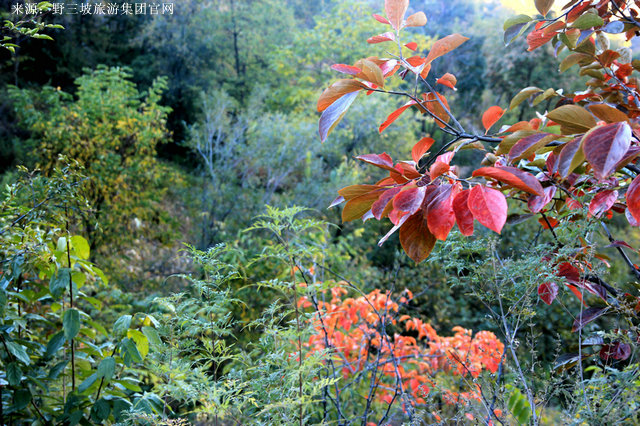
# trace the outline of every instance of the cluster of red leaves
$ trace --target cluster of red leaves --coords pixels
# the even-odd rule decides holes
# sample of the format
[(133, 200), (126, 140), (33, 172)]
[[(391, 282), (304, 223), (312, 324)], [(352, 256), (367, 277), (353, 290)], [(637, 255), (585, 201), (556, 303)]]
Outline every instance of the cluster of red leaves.
[[(367, 295), (354, 298), (346, 296), (348, 290), (338, 286), (331, 289), (331, 301), (318, 302), (318, 311), (322, 316), (322, 320), (316, 315), (313, 320), (315, 331), (306, 344), (311, 353), (330, 349), (335, 365), (340, 366), (344, 380), (365, 372), (379, 371), (378, 384), (380, 388), (377, 399), (390, 404), (394, 394), (388, 390), (394, 387), (398, 373), (402, 381), (404, 389), (413, 396), (415, 403), (424, 404), (424, 396), (434, 387), (437, 373), (477, 377), (484, 369), (494, 373), (498, 370), (504, 346), (492, 332), (480, 331), (473, 336), (472, 331), (461, 327), (453, 327), (454, 335), (449, 337), (439, 336), (434, 328), (420, 319), (407, 315), (397, 316), (400, 305), (408, 303), (413, 296), (407, 289), (396, 303), (389, 292), (375, 290)], [(443, 399), (447, 404), (465, 403), (479, 399), (478, 389), (473, 388), (463, 392), (443, 389)], [(300, 307), (309, 308), (313, 303), (304, 296), (299, 302)], [(386, 333), (387, 326), (397, 331), (391, 336)], [(387, 325), (384, 330), (381, 326), (383, 320)]]

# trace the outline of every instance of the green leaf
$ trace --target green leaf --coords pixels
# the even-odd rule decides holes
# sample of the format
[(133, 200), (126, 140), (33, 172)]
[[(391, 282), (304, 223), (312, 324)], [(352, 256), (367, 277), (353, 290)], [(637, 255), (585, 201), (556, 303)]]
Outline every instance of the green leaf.
[(85, 260), (89, 259), (90, 255), (90, 248), (88, 243), (86, 239), (81, 236), (77, 235), (71, 237), (71, 243), (74, 249), (76, 255), (80, 258)]
[(49, 289), (51, 294), (54, 298), (60, 297), (68, 287), (70, 280), (70, 268), (59, 268), (55, 275), (51, 277), (49, 285)]
[(63, 316), (63, 326), (65, 338), (68, 340), (70, 340), (76, 337), (80, 329), (80, 318), (79, 311), (74, 308), (71, 308), (66, 311)]
[(115, 359), (112, 357), (107, 357), (102, 360), (98, 366), (97, 371), (98, 377), (103, 378), (107, 381), (111, 380), (111, 379), (115, 373), (115, 369), (116, 365)]
[(63, 331), (60, 331), (51, 337), (51, 338), (47, 344), (46, 351), (46, 356), (53, 356), (63, 346), (66, 341)]
[(82, 393), (89, 389), (97, 380), (98, 379), (98, 375), (97, 373), (93, 373), (82, 382), (78, 387), (78, 392)]
[(531, 86), (532, 87), (527, 87), (521, 90), (511, 101), (509, 106), (509, 110), (512, 110), (528, 98), (534, 94), (544, 91), (540, 88)]
[(503, 26), (503, 30), (507, 31), (506, 30), (511, 27), (518, 24), (522, 24), (530, 22), (532, 19), (529, 15), (520, 14), (509, 18), (504, 22)]
[(7, 365), (6, 370), (6, 376), (8, 381), (11, 386), (19, 386), (22, 376), (22, 371), (19, 366), (16, 362), (12, 362)]
[(115, 321), (113, 328), (113, 333), (116, 337), (120, 337), (125, 335), (130, 326), (132, 320), (132, 316), (127, 314), (122, 316)]
[(36, 34), (32, 35), (33, 38), (40, 39), (50, 40), (53, 41), (53, 38), (45, 34)]
[(6, 342), (7, 348), (12, 355), (18, 360), (27, 365), (31, 364), (30, 363), (30, 358), (23, 346), (17, 343), (13, 342)]
[(162, 341), (159, 334), (155, 328), (147, 326), (143, 326), (142, 331), (152, 345), (158, 345), (158, 346), (162, 345)]
[(124, 338), (121, 345), (121, 353), (124, 359), (125, 364), (128, 366), (135, 362), (142, 362), (142, 357), (134, 341), (129, 338)]
[(68, 360), (65, 360), (53, 366), (49, 372), (48, 378), (53, 380), (57, 379), (57, 378), (64, 369), (68, 363)]
[(95, 402), (91, 409), (90, 415), (92, 420), (97, 423), (101, 423), (106, 420), (109, 416), (111, 409), (108, 401), (103, 398), (101, 398)]
[(505, 46), (507, 46), (514, 40), (518, 37), (529, 27), (529, 23), (522, 23), (511, 26), (504, 33), (503, 38)]
[(28, 406), (32, 399), (31, 393), (29, 389), (24, 388), (15, 391), (14, 396), (14, 410), (18, 411), (22, 410)]
[(129, 329), (126, 336), (134, 340), (137, 347), (142, 357), (145, 358), (149, 351), (149, 342), (147, 338), (143, 333), (139, 331), (134, 329)]
[(594, 13), (586, 13), (582, 15), (572, 24), (572, 28), (585, 29), (589, 29), (600, 26), (604, 24), (604, 20), (598, 15)]

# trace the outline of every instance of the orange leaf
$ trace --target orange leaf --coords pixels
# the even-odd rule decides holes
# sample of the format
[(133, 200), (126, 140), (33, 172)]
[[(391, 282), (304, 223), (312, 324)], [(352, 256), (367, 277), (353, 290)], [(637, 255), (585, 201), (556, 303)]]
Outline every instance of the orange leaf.
[[(426, 102), (426, 108), (434, 115), (439, 118), (446, 123), (449, 123), (450, 117), (446, 110), (440, 104), (436, 99), (435, 93), (429, 92), (424, 98)], [(437, 94), (438, 97), (446, 108), (449, 109), (448, 103), (446, 99), (443, 95)], [(437, 120), (436, 119), (436, 124), (440, 127), (445, 127), (443, 123)]]
[(355, 76), (358, 78), (360, 78), (375, 84), (376, 86), (380, 87), (384, 87), (384, 79), (381, 68), (374, 62), (368, 59), (359, 59), (354, 65), (363, 71)]
[(501, 107), (497, 106), (492, 106), (486, 110), (482, 117), (482, 121), (487, 133), (491, 127), (501, 118), (505, 111)]
[(366, 88), (364, 84), (354, 79), (342, 79), (333, 83), (333, 84), (323, 91), (318, 100), (317, 109), (320, 113), (323, 111), (338, 99), (344, 95), (353, 92)]
[(453, 50), (458, 47), (469, 39), (468, 38), (456, 33), (445, 37), (435, 42), (432, 47), (427, 57), (427, 62), (429, 63), (441, 56)]
[(450, 88), (455, 90), (455, 85), (457, 84), (457, 80), (455, 76), (451, 73), (447, 73), (443, 75), (443, 76), (436, 80), (436, 83), (444, 85)]
[(395, 37), (394, 33), (390, 32), (386, 32), (384, 33), (379, 35), (373, 36), (368, 39), (367, 38), (367, 43), (371, 44), (375, 44), (390, 41), (395, 41)]
[(385, 0), (385, 11), (388, 19), (392, 27), (397, 30), (401, 27), (405, 14), (409, 4), (409, 0)]
[(416, 51), (417, 49), (417, 43), (415, 42), (412, 42), (405, 44), (406, 45), (404, 46), (413, 51)]
[(435, 141), (435, 140), (430, 137), (423, 137), (420, 141), (415, 144), (412, 150), (412, 157), (413, 161), (417, 164), (422, 156), (428, 151)]
[(394, 121), (408, 108), (417, 103), (411, 99), (410, 101), (390, 114), (385, 121), (380, 125), (379, 129), (379, 133), (381, 133)]
[(480, 176), (492, 178), (524, 191), (535, 195), (544, 196), (544, 191), (539, 181), (532, 174), (513, 167), (484, 167), (474, 171), (472, 174), (473, 177)]

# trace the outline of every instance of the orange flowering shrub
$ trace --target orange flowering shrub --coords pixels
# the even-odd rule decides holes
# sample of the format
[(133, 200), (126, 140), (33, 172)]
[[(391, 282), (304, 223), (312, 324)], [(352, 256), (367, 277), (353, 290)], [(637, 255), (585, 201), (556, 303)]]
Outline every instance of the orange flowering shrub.
[[(453, 328), (454, 336), (441, 337), (430, 324), (409, 315), (398, 316), (400, 306), (409, 302), (414, 295), (406, 289), (396, 302), (389, 291), (375, 290), (359, 297), (346, 297), (347, 291), (344, 287), (338, 286), (331, 289), (331, 300), (315, 302), (308, 297), (300, 298), (299, 305), (303, 308), (315, 307), (316, 311), (312, 321), (315, 331), (306, 343), (310, 354), (319, 351), (330, 350), (334, 368), (340, 371), (344, 380), (366, 373), (374, 374), (376, 378), (374, 384), (377, 400), (391, 405), (400, 392), (411, 396), (411, 404), (425, 404), (424, 398), (436, 385), (436, 378), (438, 374), (478, 377), (484, 369), (494, 373), (498, 370), (505, 345), (490, 331), (481, 331), (473, 335), (473, 331), (457, 326)], [(443, 389), (443, 401), (449, 404), (466, 404), (480, 398), (479, 388), (469, 387), (465, 392), (455, 392), (447, 389)]]

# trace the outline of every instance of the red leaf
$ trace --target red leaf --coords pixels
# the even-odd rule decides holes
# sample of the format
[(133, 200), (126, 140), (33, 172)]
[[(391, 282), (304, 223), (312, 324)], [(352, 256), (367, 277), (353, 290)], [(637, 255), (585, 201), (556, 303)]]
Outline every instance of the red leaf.
[(563, 146), (555, 164), (555, 172), (559, 173), (564, 178), (568, 177), (575, 168), (584, 161), (582, 151), (580, 150), (582, 137), (577, 137)]
[[(632, 182), (627, 190), (626, 195), (626, 199), (628, 211), (636, 222), (636, 223), (640, 222), (640, 176), (636, 176)], [(629, 220), (630, 223), (635, 226), (631, 221)]]
[(321, 141), (324, 142), (330, 133), (340, 121), (359, 93), (355, 92), (348, 93), (341, 97), (326, 108), (321, 115), (319, 122), (319, 132)]
[(483, 125), (487, 133), (491, 127), (501, 118), (505, 111), (501, 107), (497, 106), (492, 106), (485, 111), (482, 117), (482, 121)]
[(618, 122), (595, 128), (588, 132), (583, 138), (582, 146), (586, 159), (592, 167), (596, 178), (601, 180), (607, 177), (614, 172), (617, 164), (625, 155), (629, 149), (631, 140), (631, 128), (627, 122)]
[(436, 80), (436, 83), (441, 84), (445, 86), (455, 90), (455, 85), (457, 84), (457, 80), (455, 76), (453, 74), (449, 73), (445, 73), (444, 75)]
[(400, 228), (399, 238), (402, 246), (406, 254), (417, 263), (419, 263), (428, 257), (435, 244), (436, 239), (430, 232), (423, 214), (420, 212), (410, 217)]
[(367, 38), (367, 43), (371, 44), (375, 44), (390, 41), (395, 41), (395, 36), (393, 32), (386, 32), (384, 33), (379, 35), (373, 36), (368, 39)]
[(371, 210), (374, 217), (379, 220), (388, 215), (391, 210), (392, 210), (393, 206), (392, 200), (394, 196), (398, 194), (403, 188), (402, 186), (397, 186), (383, 192), (379, 199), (372, 204)]
[(538, 221), (544, 229), (552, 229), (556, 227), (559, 223), (560, 222), (556, 219), (552, 217), (547, 217), (547, 219), (542, 218), (538, 219)]
[(535, 30), (530, 33), (529, 34), (526, 39), (528, 46), (528, 51), (532, 51), (548, 42), (555, 36), (556, 32), (548, 32), (543, 29), (538, 29), (540, 30)]
[(492, 178), (529, 193), (536, 195), (544, 196), (544, 191), (539, 181), (532, 174), (513, 167), (484, 167), (474, 171), (472, 174), (473, 177), (480, 176)]
[(474, 228), (473, 223), (474, 219), (471, 211), (468, 206), (468, 199), (470, 191), (468, 190), (463, 190), (454, 197), (452, 205), (458, 227), (462, 235), (469, 236), (473, 234)]
[(433, 45), (426, 59), (426, 62), (429, 63), (441, 56), (453, 50), (458, 47), (469, 39), (468, 38), (456, 33), (445, 37), (436, 41)]
[(436, 179), (436, 178), (449, 171), (450, 167), (448, 164), (440, 161), (436, 161), (431, 167), (429, 172), (429, 176), (431, 180), (432, 181)]
[(379, 22), (385, 24), (389, 24), (390, 26), (390, 22), (385, 18), (377, 14), (373, 14), (372, 16)]
[(363, 71), (360, 68), (344, 64), (335, 64), (330, 67), (334, 70), (342, 73), (352, 75), (356, 75)]
[(631, 226), (638, 227), (640, 226), (640, 221), (636, 220), (633, 216), (628, 208), (625, 211), (625, 216)]
[(385, 11), (390, 24), (396, 30), (400, 29), (407, 9), (409, 4), (409, 0), (385, 0)]
[(576, 286), (568, 284), (567, 286), (572, 293), (586, 306), (586, 304), (583, 299), (581, 291), (579, 290), (578, 289)]
[(538, 288), (538, 294), (541, 299), (546, 304), (550, 305), (556, 297), (558, 293), (558, 287), (556, 283), (552, 282), (547, 282), (542, 284)]
[(586, 325), (606, 313), (607, 308), (599, 307), (592, 307), (582, 311), (576, 318), (573, 325), (572, 332), (576, 332), (582, 329)]
[(499, 234), (506, 221), (508, 207), (504, 195), (499, 191), (481, 185), (477, 185), (470, 190), (468, 198), (468, 206), (474, 218), (480, 222), (481, 224)]
[(408, 108), (414, 105), (416, 105), (416, 101), (411, 100), (410, 101), (390, 114), (385, 121), (380, 125), (379, 129), (379, 133), (381, 133), (394, 121)]
[(605, 212), (609, 210), (617, 200), (618, 196), (618, 191), (614, 190), (606, 190), (600, 192), (596, 194), (592, 200), (589, 205), (589, 214), (592, 216), (599, 217)]
[(580, 283), (580, 273), (578, 269), (574, 266), (568, 262), (563, 262), (557, 266), (557, 271), (556, 275), (560, 277), (564, 277), (568, 281), (572, 283)]
[(404, 190), (395, 196), (393, 200), (393, 209), (399, 211), (408, 213), (410, 215), (419, 210), (425, 197), (426, 190), (427, 186), (417, 187), (413, 183), (413, 186), (407, 185)]
[(453, 199), (458, 191), (458, 186), (447, 184), (438, 187), (428, 195), (429, 200), (426, 208), (428, 228), (435, 237), (437, 239), (445, 241), (455, 222), (455, 215), (452, 206)]
[(416, 42), (412, 42), (405, 44), (406, 45), (404, 46), (413, 51), (416, 51), (418, 46)]
[(616, 342), (610, 345), (603, 345), (599, 353), (600, 357), (605, 360), (613, 359), (620, 360), (625, 360), (631, 356), (631, 345), (624, 343)]
[(614, 240), (609, 244), (605, 246), (605, 248), (618, 247), (626, 247), (632, 249), (634, 248), (624, 241), (618, 240)]
[(359, 160), (378, 167), (395, 173), (397, 171), (394, 167), (392, 158), (385, 152), (381, 154), (368, 154), (354, 157)]
[(544, 196), (536, 195), (530, 195), (528, 202), (528, 206), (531, 212), (536, 213), (540, 212), (552, 199), (556, 192), (557, 188), (554, 186), (551, 186), (544, 188)]
[(538, 133), (524, 137), (516, 142), (510, 150), (509, 153), (509, 159), (511, 163), (521, 158), (526, 158), (535, 153), (538, 149), (543, 147), (548, 143), (560, 137), (560, 135), (556, 135), (549, 133)]
[(412, 157), (413, 161), (417, 164), (422, 156), (428, 151), (435, 141), (435, 140), (429, 137), (424, 137), (415, 144), (412, 150)]

